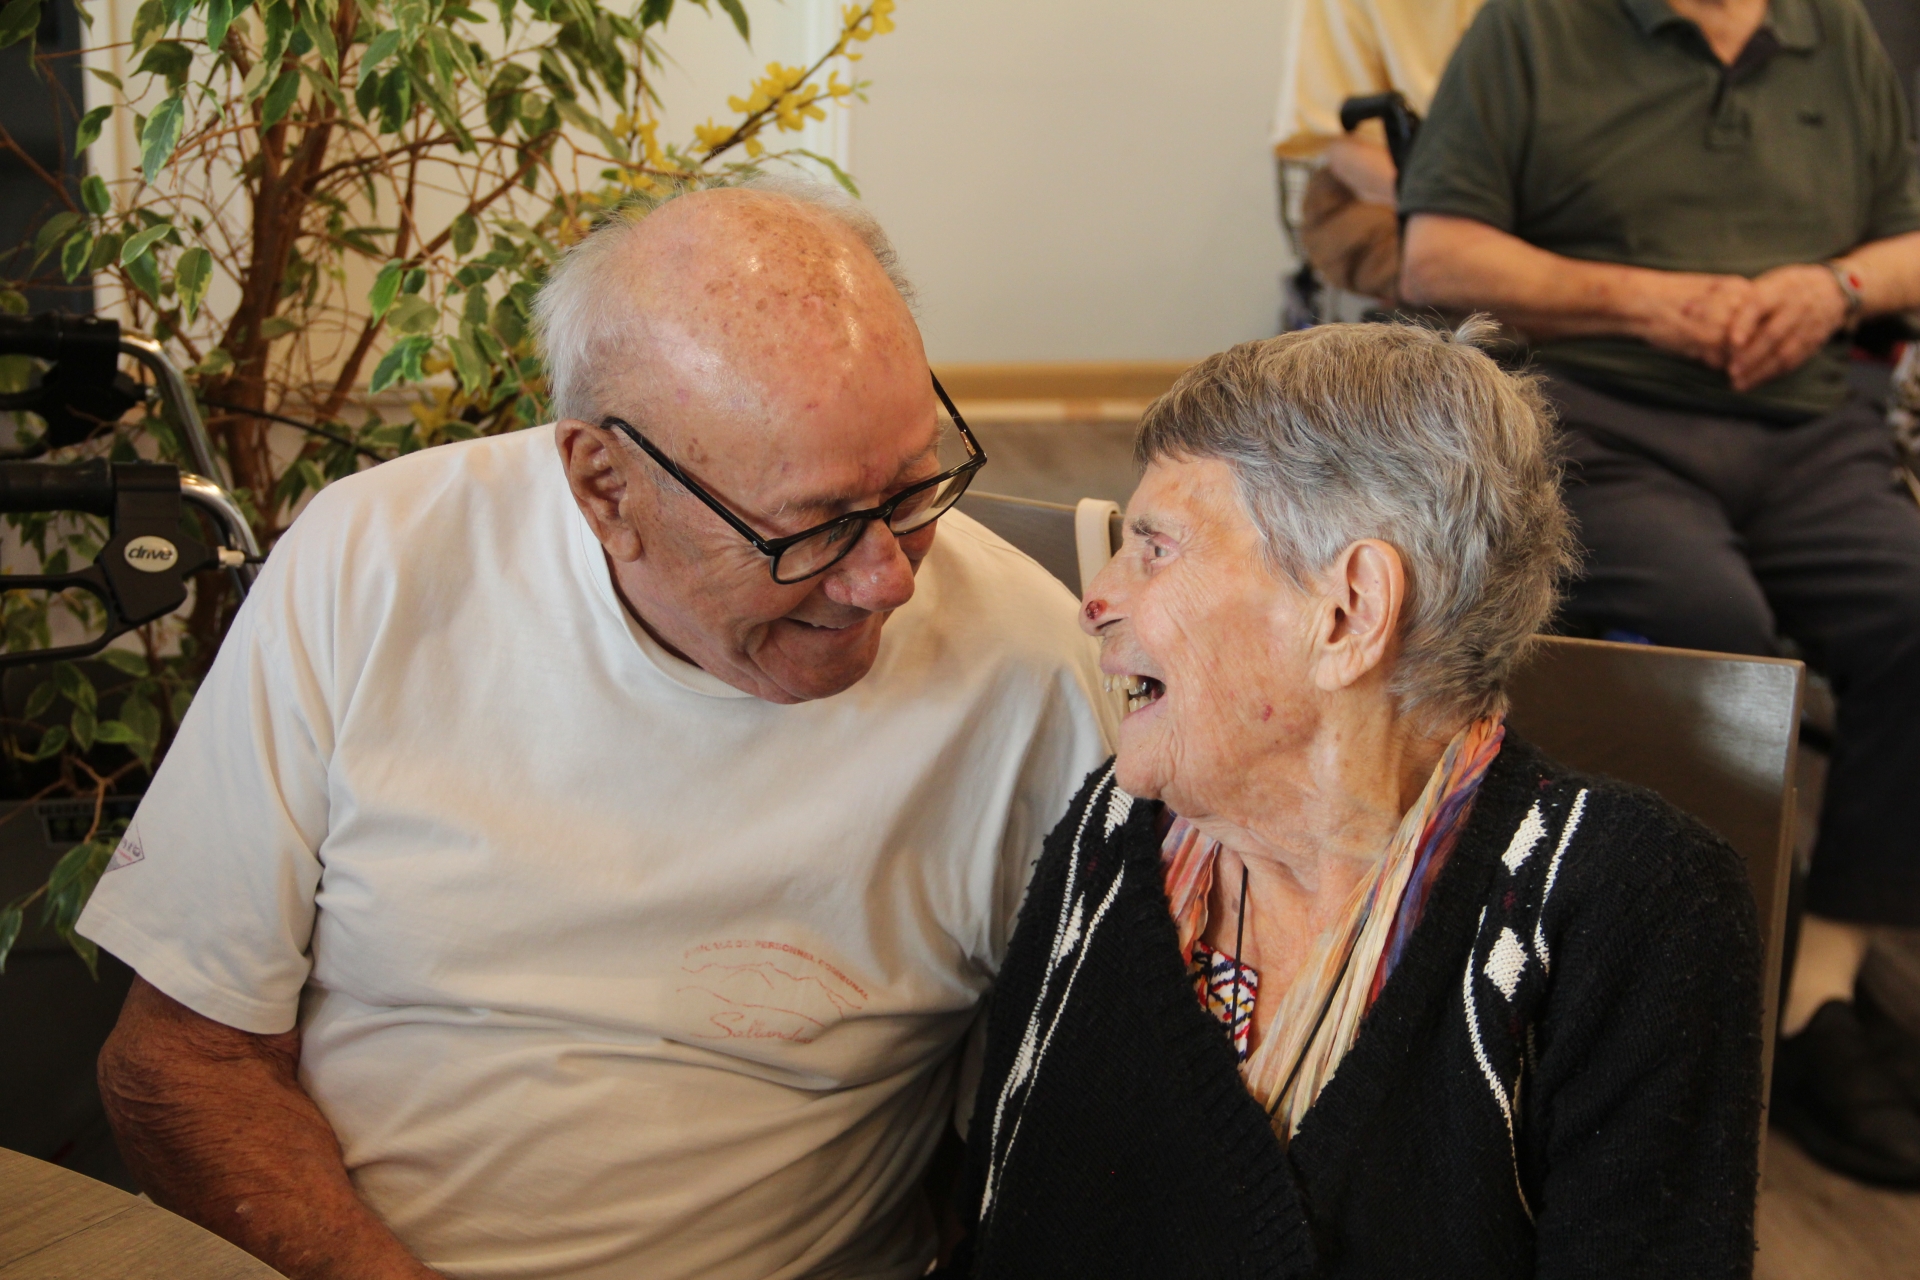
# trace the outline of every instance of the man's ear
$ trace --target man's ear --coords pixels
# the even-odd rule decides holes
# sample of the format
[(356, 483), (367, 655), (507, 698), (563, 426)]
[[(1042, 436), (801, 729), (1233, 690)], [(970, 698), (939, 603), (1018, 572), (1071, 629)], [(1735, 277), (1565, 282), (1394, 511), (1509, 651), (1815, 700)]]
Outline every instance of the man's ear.
[(639, 558), (643, 545), (625, 507), (629, 488), (626, 473), (619, 463), (615, 443), (610, 432), (579, 420), (569, 419), (556, 423), (555, 440), (575, 500), (603, 548), (615, 561), (630, 562)]
[(1352, 543), (1330, 564), (1321, 579), (1322, 620), (1314, 669), (1316, 686), (1330, 692), (1352, 686), (1385, 665), (1396, 649), (1407, 590), (1404, 563), (1397, 549), (1382, 540), (1368, 539)]

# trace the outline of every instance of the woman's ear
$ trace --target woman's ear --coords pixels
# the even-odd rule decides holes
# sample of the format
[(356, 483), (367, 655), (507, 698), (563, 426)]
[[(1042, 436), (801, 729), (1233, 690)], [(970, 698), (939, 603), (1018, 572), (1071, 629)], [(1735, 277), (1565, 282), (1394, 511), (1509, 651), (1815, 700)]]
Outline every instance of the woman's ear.
[(608, 432), (582, 421), (569, 419), (556, 424), (555, 441), (575, 500), (607, 554), (616, 561), (629, 562), (639, 558), (643, 544), (625, 509), (629, 483), (615, 451), (617, 447)]
[(1367, 539), (1353, 543), (1338, 555), (1322, 576), (1323, 619), (1317, 659), (1314, 665), (1316, 686), (1329, 692), (1352, 686), (1385, 665), (1397, 645), (1407, 586), (1404, 564), (1398, 551), (1385, 541)]

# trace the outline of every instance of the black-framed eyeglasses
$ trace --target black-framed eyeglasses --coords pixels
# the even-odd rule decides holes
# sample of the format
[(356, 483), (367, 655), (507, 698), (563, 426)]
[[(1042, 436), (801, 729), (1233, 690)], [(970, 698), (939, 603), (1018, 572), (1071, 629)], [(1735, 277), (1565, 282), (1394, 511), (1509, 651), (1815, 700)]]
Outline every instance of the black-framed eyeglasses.
[(957, 466), (897, 492), (874, 508), (848, 512), (824, 523), (786, 537), (766, 539), (693, 480), (631, 424), (613, 415), (602, 419), (601, 426), (622, 432), (688, 491), (768, 558), (771, 576), (778, 583), (793, 584), (825, 572), (851, 552), (864, 536), (869, 522), (882, 521), (893, 535), (901, 538), (931, 525), (954, 506), (988, 458), (935, 376), (931, 383), (970, 456)]

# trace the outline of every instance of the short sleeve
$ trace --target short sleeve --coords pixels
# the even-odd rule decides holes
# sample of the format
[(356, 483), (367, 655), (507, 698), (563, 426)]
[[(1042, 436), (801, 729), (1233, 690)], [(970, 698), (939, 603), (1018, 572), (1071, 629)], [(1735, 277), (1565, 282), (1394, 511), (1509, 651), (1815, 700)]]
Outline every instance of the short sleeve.
[(1318, 156), (1332, 141), (1344, 135), (1338, 115), (1347, 98), (1386, 89), (1391, 86), (1371, 23), (1353, 12), (1353, 0), (1294, 0), (1292, 54), (1285, 67), (1272, 135), (1275, 153), (1285, 159), (1310, 159)]
[(330, 735), (323, 670), (299, 622), (297, 527), (283, 540), (238, 615), (78, 926), (78, 931), (127, 963), (155, 987), (205, 1017), (250, 1033), (277, 1034), (293, 1028), (310, 964), (308, 952), (321, 866), (317, 853), (328, 829), (327, 781)]
[(1532, 74), (1513, 8), (1495, 0), (1479, 12), (1440, 80), (1428, 118), (1423, 122), (1401, 184), (1401, 214), (1434, 213), (1474, 219), (1509, 233), (1516, 231), (1516, 186), (1533, 114)]
[(1864, 66), (1860, 68), (1861, 99), (1870, 138), (1871, 189), (1862, 242), (1884, 239), (1920, 229), (1920, 173), (1916, 173), (1915, 152), (1908, 105), (1886, 53), (1869, 29), (1858, 32)]

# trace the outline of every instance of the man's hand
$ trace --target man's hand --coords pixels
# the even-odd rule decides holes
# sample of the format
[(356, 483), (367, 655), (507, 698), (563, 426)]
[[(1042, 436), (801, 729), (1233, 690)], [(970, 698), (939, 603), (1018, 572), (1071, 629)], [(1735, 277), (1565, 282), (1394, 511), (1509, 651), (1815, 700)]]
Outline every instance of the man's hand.
[(1794, 264), (1775, 268), (1754, 279), (1751, 295), (1731, 318), (1728, 334), (1728, 358), (1724, 367), (1735, 390), (1744, 392), (1798, 368), (1832, 337), (1846, 320), (1847, 297), (1829, 269), (1822, 265)]
[(206, 1019), (137, 978), (101, 1056), (99, 1070), (103, 1102), (126, 1163), (155, 1202), (219, 1234), (296, 1280), (438, 1280), (438, 1274), (416, 1260), (357, 1195), (349, 1180), (335, 1133), (298, 1081), (299, 1034), (255, 1035)]
[(1740, 276), (1636, 270), (1632, 284), (1633, 310), (1631, 331), (1649, 344), (1720, 369), (1726, 368), (1731, 357), (1730, 336), (1734, 320), (1754, 305), (1754, 283)]

